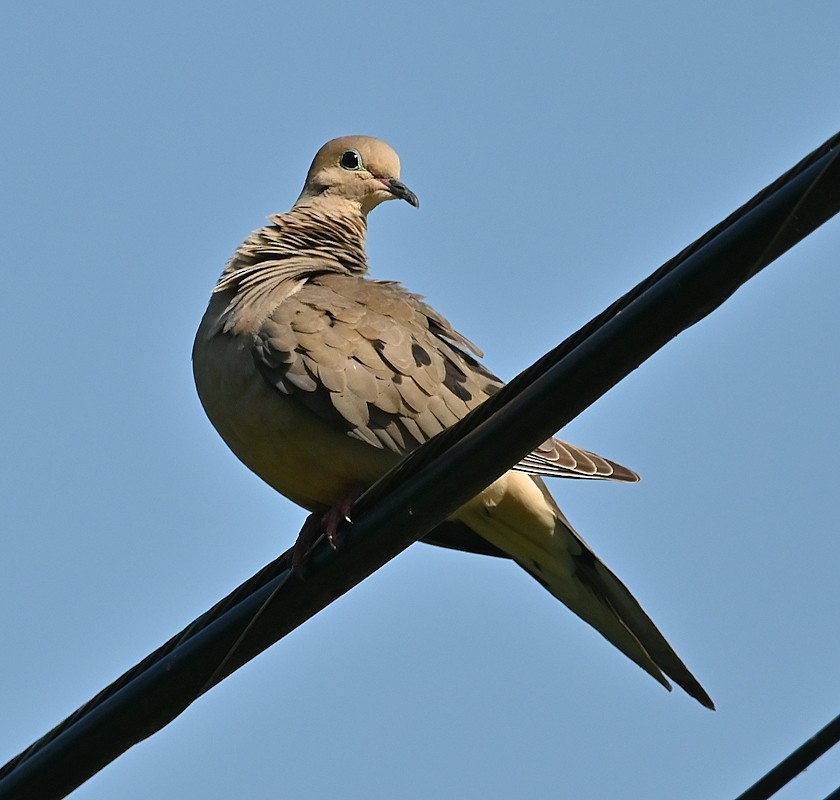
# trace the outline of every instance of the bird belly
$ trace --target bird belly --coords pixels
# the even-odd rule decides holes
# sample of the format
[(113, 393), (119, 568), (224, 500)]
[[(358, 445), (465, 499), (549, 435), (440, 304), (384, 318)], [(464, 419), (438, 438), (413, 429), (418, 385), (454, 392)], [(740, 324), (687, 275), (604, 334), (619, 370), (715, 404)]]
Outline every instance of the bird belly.
[(329, 426), (289, 395), (285, 395), (267, 383), (256, 369), (250, 351), (243, 340), (221, 334), (213, 337), (193, 353), (193, 366), (197, 391), (208, 418), (234, 454), (250, 469), (279, 492), (304, 508), (315, 510), (332, 506), (351, 490), (371, 484), (399, 459), (396, 454), (375, 448)]

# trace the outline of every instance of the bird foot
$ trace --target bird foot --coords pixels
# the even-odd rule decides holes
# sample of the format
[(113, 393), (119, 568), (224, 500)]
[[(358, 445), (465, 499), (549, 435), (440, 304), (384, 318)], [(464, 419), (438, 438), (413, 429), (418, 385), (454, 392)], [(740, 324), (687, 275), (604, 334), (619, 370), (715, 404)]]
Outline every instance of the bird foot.
[(349, 515), (353, 505), (363, 491), (363, 487), (355, 487), (343, 494), (336, 503), (325, 512), (314, 512), (309, 515), (302, 526), (292, 550), (292, 571), (302, 576), (304, 565), (312, 549), (323, 535), (334, 551), (337, 547), (339, 536), (342, 526), (352, 521)]

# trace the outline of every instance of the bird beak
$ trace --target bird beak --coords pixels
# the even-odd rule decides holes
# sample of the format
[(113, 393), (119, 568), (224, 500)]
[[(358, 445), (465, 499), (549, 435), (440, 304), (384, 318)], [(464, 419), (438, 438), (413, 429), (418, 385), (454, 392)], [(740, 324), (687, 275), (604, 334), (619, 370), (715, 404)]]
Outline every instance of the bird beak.
[(419, 199), (407, 186), (397, 179), (391, 178), (381, 179), (383, 183), (391, 194), (396, 198), (405, 200), (414, 207), (419, 207)]

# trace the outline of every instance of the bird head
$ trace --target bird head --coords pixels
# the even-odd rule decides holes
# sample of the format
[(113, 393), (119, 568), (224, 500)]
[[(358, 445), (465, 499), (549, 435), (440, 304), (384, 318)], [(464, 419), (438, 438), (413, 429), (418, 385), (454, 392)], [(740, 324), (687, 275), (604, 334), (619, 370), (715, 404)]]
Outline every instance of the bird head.
[(303, 190), (295, 205), (308, 204), (319, 198), (340, 199), (357, 203), (364, 215), (386, 200), (401, 199), (416, 207), (420, 204), (417, 196), (400, 181), (400, 161), (393, 149), (383, 141), (370, 136), (348, 136), (331, 140), (321, 147), (315, 157), (309, 170)]

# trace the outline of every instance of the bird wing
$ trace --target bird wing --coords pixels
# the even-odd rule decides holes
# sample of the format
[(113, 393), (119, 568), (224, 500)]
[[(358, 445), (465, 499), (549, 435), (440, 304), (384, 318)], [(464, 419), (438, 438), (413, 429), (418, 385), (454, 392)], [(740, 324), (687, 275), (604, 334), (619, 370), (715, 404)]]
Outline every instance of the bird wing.
[[(394, 282), (371, 280), (352, 275), (329, 273), (311, 277), (279, 303), (263, 322), (254, 338), (253, 355), (257, 368), (268, 383), (350, 437), (404, 455), (465, 416), (502, 386), (501, 380), (485, 368), (478, 358), (481, 352), (423, 300)], [(516, 468), (532, 474), (578, 478), (638, 480), (636, 473), (596, 454), (553, 438), (524, 458)]]

